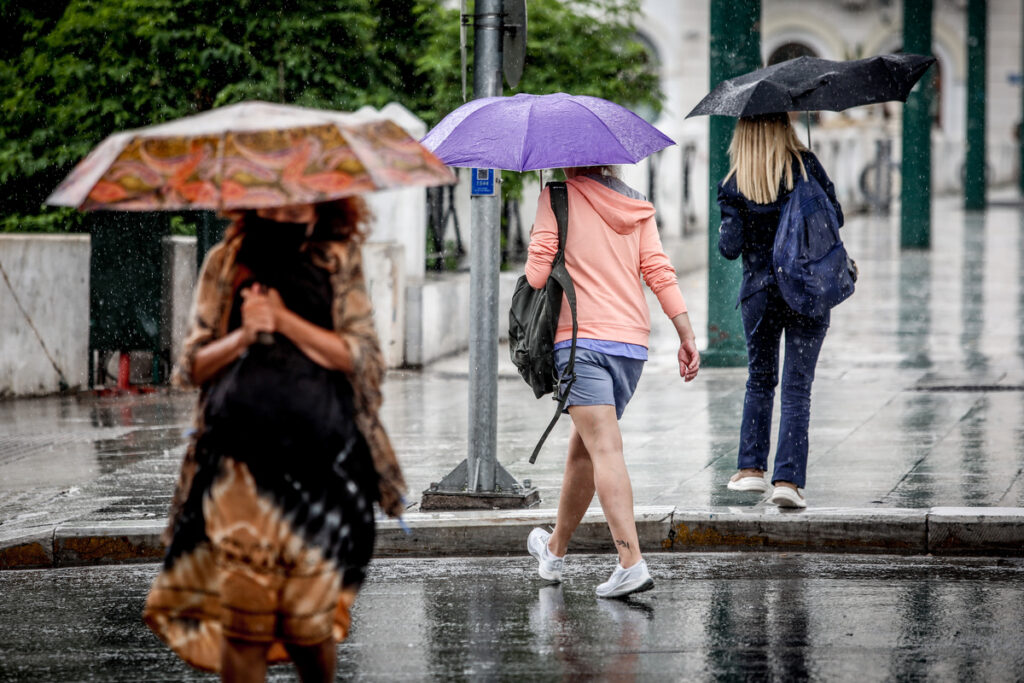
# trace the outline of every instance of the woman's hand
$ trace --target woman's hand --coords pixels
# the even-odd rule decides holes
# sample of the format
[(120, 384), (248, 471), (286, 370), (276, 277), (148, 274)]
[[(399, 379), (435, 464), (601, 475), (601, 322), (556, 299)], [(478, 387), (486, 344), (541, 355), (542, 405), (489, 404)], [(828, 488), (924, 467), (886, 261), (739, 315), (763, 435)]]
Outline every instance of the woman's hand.
[(687, 382), (691, 381), (696, 377), (699, 370), (700, 358), (695, 342), (694, 338), (691, 337), (687, 339), (681, 340), (679, 350), (677, 355), (679, 364), (680, 376)]
[(241, 291), (243, 302), (241, 307), (242, 323), (242, 339), (246, 348), (256, 342), (260, 333), (274, 333), (277, 329), (281, 310), (285, 308), (280, 296), (276, 290), (267, 288), (257, 283), (252, 286)]
[(685, 382), (690, 382), (697, 376), (700, 364), (700, 357), (695, 341), (695, 337), (687, 313), (682, 313), (672, 318), (672, 322), (676, 329), (680, 340), (680, 344), (677, 356), (680, 374)]

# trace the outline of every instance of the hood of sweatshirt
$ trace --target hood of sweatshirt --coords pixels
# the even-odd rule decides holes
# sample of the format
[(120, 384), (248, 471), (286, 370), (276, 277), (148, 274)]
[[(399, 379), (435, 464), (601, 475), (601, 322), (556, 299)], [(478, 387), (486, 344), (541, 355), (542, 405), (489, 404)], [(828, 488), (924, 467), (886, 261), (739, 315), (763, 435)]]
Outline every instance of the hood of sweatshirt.
[(655, 207), (648, 201), (628, 197), (587, 176), (578, 176), (567, 181), (570, 190), (575, 190), (614, 231), (623, 235), (627, 235), (635, 231), (645, 222), (655, 215)]

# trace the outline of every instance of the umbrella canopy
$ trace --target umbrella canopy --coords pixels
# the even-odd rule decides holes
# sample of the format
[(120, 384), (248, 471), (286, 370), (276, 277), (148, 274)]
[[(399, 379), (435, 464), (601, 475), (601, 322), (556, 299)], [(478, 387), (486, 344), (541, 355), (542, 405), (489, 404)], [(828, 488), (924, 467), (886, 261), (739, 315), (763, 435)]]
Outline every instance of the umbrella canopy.
[(456, 182), (453, 172), (397, 124), (376, 114), (350, 114), (254, 101), (232, 105), (158, 125), (110, 135), (83, 160), (47, 199), (48, 204), (77, 207), (83, 210), (111, 209), (116, 210), (251, 209), (326, 201), (365, 192), (410, 186), (432, 186)]
[(557, 93), (549, 95), (518, 94), (511, 97), (493, 97), (476, 99), (454, 110), (423, 138), (422, 143), (449, 166), (491, 168), (519, 171), (599, 165), (636, 163), (652, 153), (676, 143), (640, 117), (624, 107), (600, 98)]
[(825, 110), (839, 111), (852, 107), (893, 100), (905, 101), (911, 89), (934, 61), (935, 57), (912, 54), (887, 54), (854, 61), (834, 61), (809, 57), (800, 57), (748, 73), (719, 83), (687, 116), (714, 115), (746, 117), (770, 113)]

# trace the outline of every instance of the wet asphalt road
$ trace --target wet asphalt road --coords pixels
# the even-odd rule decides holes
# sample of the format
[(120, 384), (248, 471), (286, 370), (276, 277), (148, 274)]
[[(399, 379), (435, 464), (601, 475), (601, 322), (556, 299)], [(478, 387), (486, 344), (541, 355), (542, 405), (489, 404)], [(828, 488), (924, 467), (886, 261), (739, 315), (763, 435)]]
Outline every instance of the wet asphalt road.
[[(611, 569), (611, 556), (571, 557), (562, 587), (545, 586), (535, 578), (533, 561), (525, 558), (461, 560), (376, 561), (356, 607), (351, 638), (338, 648), (339, 680), (481, 680), (780, 680), (1021, 681), (1024, 677), (1024, 559), (901, 557), (722, 553), (647, 556), (657, 588), (630, 601), (599, 601), (592, 591)], [(138, 614), (157, 565), (0, 572), (0, 681), (168, 681), (217, 680), (189, 669), (144, 628)], [(274, 667), (270, 680), (295, 680), (291, 667)]]

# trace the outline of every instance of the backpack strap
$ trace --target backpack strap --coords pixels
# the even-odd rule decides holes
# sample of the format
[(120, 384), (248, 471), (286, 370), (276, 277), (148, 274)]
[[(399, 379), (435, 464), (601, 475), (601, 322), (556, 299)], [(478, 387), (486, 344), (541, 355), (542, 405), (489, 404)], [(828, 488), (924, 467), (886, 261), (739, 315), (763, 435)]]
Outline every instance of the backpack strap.
[(564, 253), (567, 239), (568, 219), (568, 201), (567, 188), (565, 182), (553, 182), (548, 184), (551, 204), (558, 227), (559, 247), (554, 259), (549, 277), (560, 285), (570, 308), (572, 320), (572, 338), (568, 363), (556, 382), (553, 398), (557, 404), (555, 413), (539, 440), (528, 462), (534, 463), (543, 444), (561, 415), (569, 396), (569, 392), (576, 379), (574, 367), (578, 328), (576, 298), (574, 284), (565, 266)]

